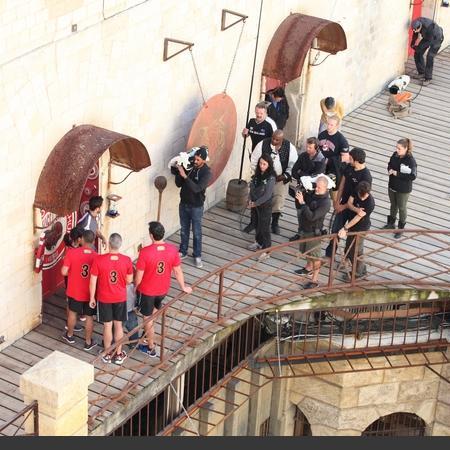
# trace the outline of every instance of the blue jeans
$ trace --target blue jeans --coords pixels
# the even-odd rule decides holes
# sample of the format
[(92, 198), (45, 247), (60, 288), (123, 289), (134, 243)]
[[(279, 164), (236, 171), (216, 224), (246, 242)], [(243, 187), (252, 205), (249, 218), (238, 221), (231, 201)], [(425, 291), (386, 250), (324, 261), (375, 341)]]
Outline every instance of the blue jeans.
[(202, 226), (203, 206), (195, 207), (186, 204), (180, 203), (179, 208), (180, 223), (181, 227), (180, 233), (181, 239), (179, 250), (183, 255), (186, 255), (188, 251), (190, 230), (192, 223), (193, 239), (193, 257), (201, 257), (202, 249)]
[[(123, 322), (123, 326), (127, 331), (128, 332), (132, 330), (136, 327), (138, 326), (138, 319), (136, 314), (135, 311), (131, 311), (127, 313), (127, 320)], [(137, 332), (130, 336), (130, 341), (137, 341), (130, 344), (132, 345), (136, 345), (139, 338), (139, 333)]]

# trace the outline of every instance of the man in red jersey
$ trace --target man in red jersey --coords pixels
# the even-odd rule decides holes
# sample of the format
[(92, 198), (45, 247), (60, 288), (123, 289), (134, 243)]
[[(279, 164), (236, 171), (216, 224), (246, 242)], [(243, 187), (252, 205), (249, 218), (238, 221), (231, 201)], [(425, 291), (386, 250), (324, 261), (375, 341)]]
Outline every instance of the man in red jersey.
[(170, 288), (172, 270), (182, 291), (188, 293), (192, 293), (192, 288), (185, 284), (178, 249), (174, 246), (163, 241), (165, 230), (161, 223), (154, 221), (149, 223), (149, 234), (153, 244), (141, 249), (136, 266), (135, 284), (138, 295), (137, 296), (138, 306), (139, 310), (144, 317), (145, 326), (144, 327), (147, 340), (147, 345), (140, 345), (138, 349), (152, 357), (156, 357), (156, 348), (154, 342), (154, 334), (153, 321), (148, 319), (152, 315), (154, 308), (160, 309), (164, 298)]
[(68, 249), (61, 270), (61, 274), (67, 278), (67, 287), (66, 292), (68, 299), (67, 331), (63, 334), (63, 339), (70, 344), (74, 344), (75, 340), (73, 334), (77, 319), (77, 315), (83, 315), (86, 317), (84, 350), (88, 351), (97, 345), (92, 339), (93, 325), (93, 316), (96, 312), (89, 304), (89, 293), (90, 269), (97, 253), (93, 249), (95, 234), (89, 230), (82, 231), (81, 247)]
[[(92, 265), (90, 283), (90, 306), (94, 308), (98, 302), (98, 319), (104, 324), (103, 334), (104, 348), (107, 349), (111, 346), (114, 332), (114, 342), (119, 342), (123, 336), (123, 331), (122, 322), (127, 320), (127, 310), (126, 303), (127, 295), (126, 286), (133, 281), (133, 268), (131, 258), (118, 252), (122, 244), (122, 237), (117, 233), (112, 233), (109, 238), (109, 253), (97, 256)], [(122, 350), (122, 346), (118, 344), (114, 355), (109, 353), (105, 354), (102, 358), (103, 362), (108, 363), (114, 362), (116, 364), (121, 365), (128, 355)]]

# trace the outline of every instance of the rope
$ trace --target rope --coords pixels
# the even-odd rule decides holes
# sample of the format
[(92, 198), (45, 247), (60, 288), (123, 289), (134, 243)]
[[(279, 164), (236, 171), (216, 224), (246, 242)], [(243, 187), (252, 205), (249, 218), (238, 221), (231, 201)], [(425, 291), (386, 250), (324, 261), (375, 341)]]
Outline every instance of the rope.
[(173, 392), (177, 398), (179, 404), (183, 410), (187, 417), (189, 421), (192, 426), (194, 431), (197, 436), (200, 436), (196, 429), (194, 424), (183, 404), (177, 392), (174, 388), (171, 381), (170, 383), (169, 383), (169, 384), (172, 389)]
[(279, 312), (277, 308), (276, 313), (276, 319), (277, 327), (276, 325), (277, 337), (277, 347), (278, 359), (279, 375), (281, 378), (282, 374), (281, 364), (280, 347), (280, 339), (279, 326), (280, 322), (279, 317)]
[(230, 68), (225, 85), (223, 92), (225, 95), (227, 90), (227, 89), (231, 75), (234, 65), (238, 50), (240, 45), (241, 39), (243, 33), (245, 22), (245, 20), (243, 20), (241, 29), (235, 50)]
[(192, 48), (189, 48), (190, 53), (194, 69), (197, 81), (202, 98), (204, 106), (206, 103), (205, 97), (203, 91), (200, 80), (197, 68), (194, 57), (193, 53)]

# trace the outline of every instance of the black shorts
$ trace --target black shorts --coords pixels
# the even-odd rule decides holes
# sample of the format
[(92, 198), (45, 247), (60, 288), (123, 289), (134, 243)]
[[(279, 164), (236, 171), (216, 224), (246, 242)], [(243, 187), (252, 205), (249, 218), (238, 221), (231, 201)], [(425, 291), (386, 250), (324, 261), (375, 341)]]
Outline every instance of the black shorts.
[(151, 316), (153, 312), (154, 308), (159, 309), (161, 308), (163, 299), (165, 298), (165, 295), (159, 296), (148, 296), (139, 292), (138, 291), (136, 301), (136, 305), (140, 313), (145, 316)]
[(89, 306), (89, 301), (79, 301), (72, 298), (68, 297), (68, 306), (69, 310), (78, 314), (81, 315), (93, 316), (96, 315), (96, 309)]
[(114, 303), (104, 303), (98, 300), (97, 304), (98, 306), (98, 321), (103, 322), (120, 321), (122, 322), (127, 320), (127, 308), (126, 301)]

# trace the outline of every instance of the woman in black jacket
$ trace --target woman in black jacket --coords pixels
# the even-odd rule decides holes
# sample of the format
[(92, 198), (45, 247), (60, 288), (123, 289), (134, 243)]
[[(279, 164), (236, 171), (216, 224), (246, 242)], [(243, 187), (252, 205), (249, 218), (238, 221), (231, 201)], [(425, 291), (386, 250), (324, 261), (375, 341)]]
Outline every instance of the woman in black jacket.
[[(276, 175), (273, 166), (273, 161), (270, 155), (263, 153), (259, 159), (254, 175), (250, 183), (250, 189), (248, 206), (251, 208), (252, 219), (256, 224), (256, 231), (255, 242), (247, 248), (254, 251), (267, 248), (271, 246), (271, 234), (270, 229), (272, 209), (272, 198)], [(269, 258), (268, 253), (264, 253), (260, 257), (260, 261)]]
[[(406, 223), (407, 211), (407, 203), (409, 195), (412, 190), (412, 182), (416, 179), (417, 173), (417, 165), (412, 153), (412, 141), (406, 137), (397, 141), (396, 150), (391, 157), (387, 168), (389, 176), (389, 180), (388, 191), (390, 203), (390, 214), (387, 218), (387, 224), (382, 228), (387, 229), (394, 229), (397, 213), (399, 211), (399, 216), (398, 229), (404, 229)], [(397, 231), (394, 235), (395, 238), (401, 238), (401, 232)]]

